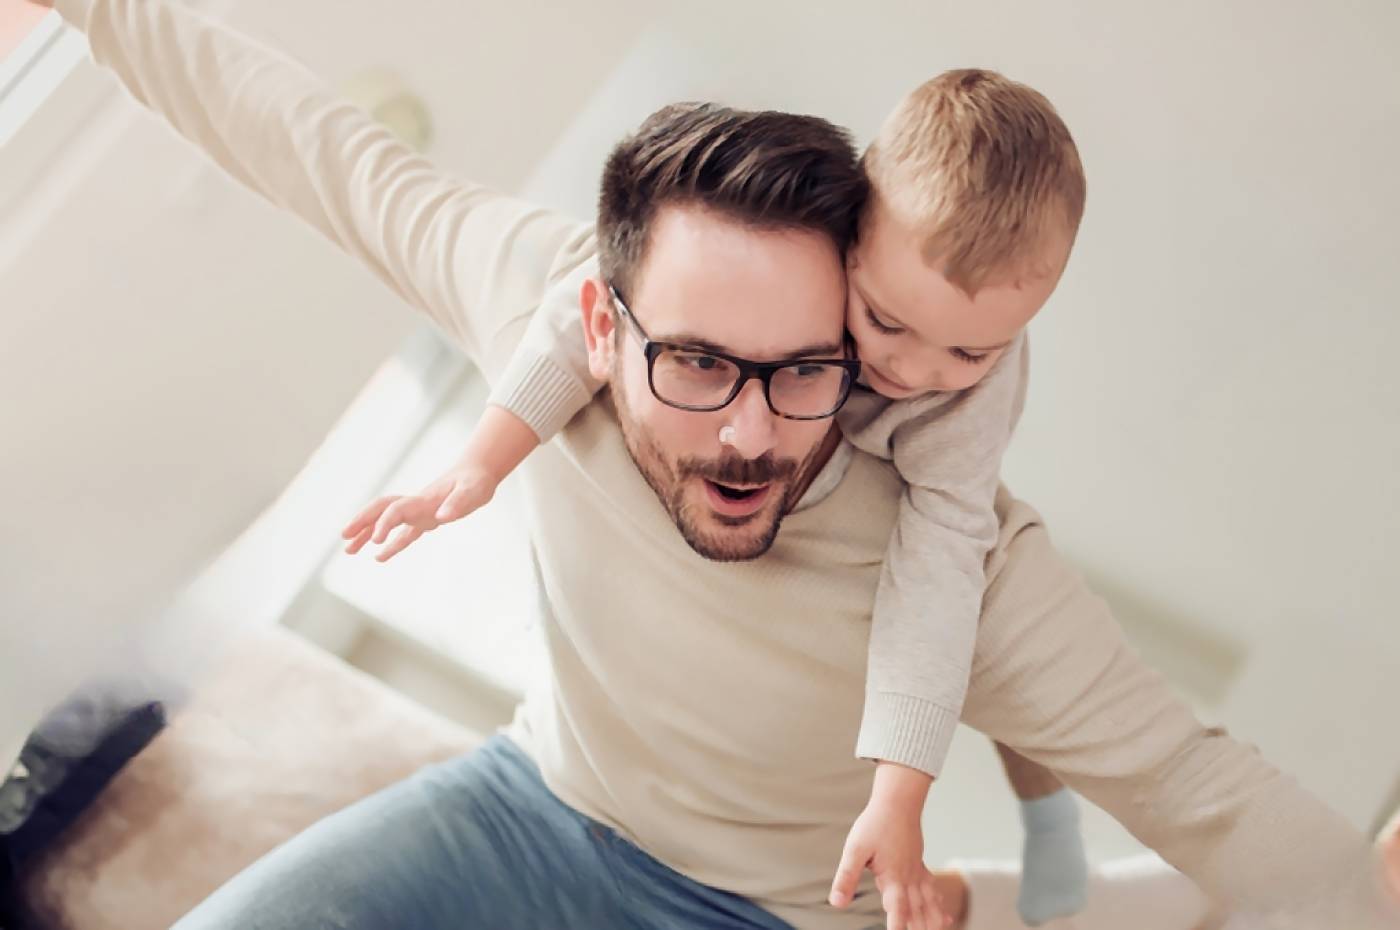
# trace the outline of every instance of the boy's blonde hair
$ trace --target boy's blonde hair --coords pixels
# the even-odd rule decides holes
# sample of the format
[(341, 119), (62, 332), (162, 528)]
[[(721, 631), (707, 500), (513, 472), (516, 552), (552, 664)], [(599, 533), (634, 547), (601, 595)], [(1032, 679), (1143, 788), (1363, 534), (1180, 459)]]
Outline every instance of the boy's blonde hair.
[(941, 272), (953, 284), (970, 295), (989, 284), (1012, 283), (1062, 269), (1043, 266), (1046, 248), (1061, 244), (1066, 258), (1085, 208), (1085, 178), (1071, 134), (1047, 99), (1035, 90), (990, 71), (967, 69), (945, 72), (915, 89), (895, 108), (862, 158), (872, 185), (871, 209), (885, 209), (923, 235), (925, 260), (942, 262)]

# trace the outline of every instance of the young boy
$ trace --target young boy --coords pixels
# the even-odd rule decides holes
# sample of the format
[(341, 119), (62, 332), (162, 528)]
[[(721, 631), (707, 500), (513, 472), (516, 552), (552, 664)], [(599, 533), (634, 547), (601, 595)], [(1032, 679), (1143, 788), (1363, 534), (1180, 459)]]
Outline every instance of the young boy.
[[(1043, 95), (988, 71), (948, 71), (916, 89), (896, 107), (863, 157), (872, 188), (858, 243), (848, 255), (848, 326), (861, 362), (863, 384), (837, 418), (848, 441), (866, 452), (891, 460), (910, 487), (887, 556), (871, 625), (866, 706), (856, 753), (879, 763), (870, 802), (850, 832), (830, 897), (836, 907), (849, 903), (863, 869), (870, 867), (880, 888), (928, 889), (919, 818), (928, 789), (941, 770), (965, 697), (984, 583), (982, 563), (998, 532), (993, 503), (1002, 455), (1023, 405), (1027, 360), (1024, 327), (1049, 298), (1066, 264), (1084, 207), (1084, 179), (1076, 148), (1066, 127)], [(499, 482), (540, 443), (553, 437), (600, 386), (590, 376), (576, 307), (541, 309), (457, 465), (415, 496), (382, 498), (363, 510), (343, 531), (351, 553), (405, 526), (377, 557), (385, 561), (429, 530), (468, 514), (490, 498)], [(1003, 749), (1003, 760), (1021, 799), (1027, 835), (1020, 913), (1032, 925), (1075, 912), (1083, 904), (1086, 870), (1075, 803), (1050, 773)], [(716, 439), (740, 457), (751, 457), (726, 427)], [(742, 500), (743, 488), (720, 489), (724, 495)]]

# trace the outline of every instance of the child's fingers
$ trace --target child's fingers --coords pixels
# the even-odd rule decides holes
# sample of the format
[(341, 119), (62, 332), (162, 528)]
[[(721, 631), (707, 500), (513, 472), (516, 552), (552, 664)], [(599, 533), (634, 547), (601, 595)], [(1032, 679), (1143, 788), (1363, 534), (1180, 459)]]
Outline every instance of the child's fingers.
[(349, 542), (344, 551), (348, 554), (353, 555), (358, 553), (371, 538), (373, 530), (373, 525), (362, 528), (356, 536)]
[(382, 544), (395, 527), (410, 522), (409, 513), (415, 503), (415, 498), (399, 498), (387, 508), (379, 518), (376, 524), (373, 540), (376, 544)]
[(944, 930), (941, 912), (936, 899), (936, 895), (925, 882), (918, 882), (909, 887), (910, 910), (913, 916), (910, 926), (925, 930)]
[(849, 844), (843, 851), (842, 858), (835, 875), (828, 902), (834, 907), (842, 908), (848, 905), (855, 895), (861, 875), (869, 858), (868, 852), (857, 846)]
[(342, 537), (349, 540), (366, 527), (372, 527), (384, 509), (395, 500), (396, 496), (383, 496), (376, 499), (367, 505), (353, 517), (342, 532)]
[(418, 539), (423, 534), (423, 530), (413, 526), (406, 526), (396, 535), (393, 540), (376, 555), (377, 562), (386, 562), (396, 554)]
[(478, 508), (479, 504), (475, 490), (468, 486), (458, 485), (446, 498), (435, 514), (435, 518), (441, 522), (449, 522), (464, 517)]
[(931, 881), (925, 881), (920, 884), (920, 892), (923, 900), (925, 915), (925, 922), (928, 930), (945, 930), (952, 923), (952, 917), (947, 913), (941, 896)]
[(909, 917), (908, 900), (903, 886), (897, 883), (891, 883), (884, 891), (882, 895), (882, 903), (887, 915), (887, 930), (908, 930)]

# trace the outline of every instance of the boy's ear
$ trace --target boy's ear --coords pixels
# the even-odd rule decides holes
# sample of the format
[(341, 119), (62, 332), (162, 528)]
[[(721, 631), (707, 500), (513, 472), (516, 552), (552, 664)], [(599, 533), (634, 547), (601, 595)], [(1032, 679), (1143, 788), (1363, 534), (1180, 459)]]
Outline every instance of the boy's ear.
[(614, 358), (616, 317), (608, 289), (599, 278), (589, 277), (582, 284), (580, 294), (580, 306), (583, 322), (584, 336), (588, 353), (589, 371), (598, 381), (606, 381), (612, 370)]

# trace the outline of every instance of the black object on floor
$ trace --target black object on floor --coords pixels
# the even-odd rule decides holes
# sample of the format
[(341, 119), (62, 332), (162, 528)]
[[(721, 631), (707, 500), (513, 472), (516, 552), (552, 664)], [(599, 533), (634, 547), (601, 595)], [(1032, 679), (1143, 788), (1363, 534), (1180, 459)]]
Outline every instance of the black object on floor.
[(110, 698), (78, 696), (67, 702), (42, 723), (25, 744), (19, 761), (0, 784), (0, 930), (19, 930), (27, 926), (17, 894), (19, 874), (23, 868), (79, 818), (128, 761), (148, 745), (166, 724), (164, 705), (154, 702), (126, 706), (114, 705)]

